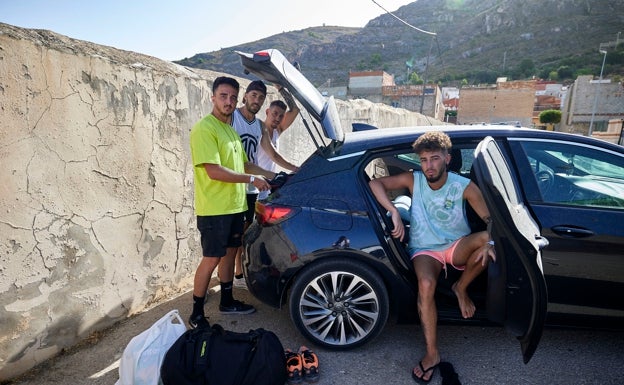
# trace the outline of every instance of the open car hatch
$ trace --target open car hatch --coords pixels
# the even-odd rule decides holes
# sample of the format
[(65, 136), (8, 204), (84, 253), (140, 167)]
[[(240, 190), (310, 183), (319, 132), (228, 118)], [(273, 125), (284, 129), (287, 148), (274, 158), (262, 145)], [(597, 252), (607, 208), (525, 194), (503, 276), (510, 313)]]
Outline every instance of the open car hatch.
[(283, 86), (288, 90), (314, 119), (320, 123), (324, 134), (328, 138), (340, 142), (344, 142), (344, 136), (335, 102), (334, 97), (325, 98), (309, 80), (294, 66), (284, 56), (281, 52), (275, 49), (267, 49), (252, 54), (236, 51), (239, 56), (246, 73), (252, 73), (261, 79), (265, 81)]

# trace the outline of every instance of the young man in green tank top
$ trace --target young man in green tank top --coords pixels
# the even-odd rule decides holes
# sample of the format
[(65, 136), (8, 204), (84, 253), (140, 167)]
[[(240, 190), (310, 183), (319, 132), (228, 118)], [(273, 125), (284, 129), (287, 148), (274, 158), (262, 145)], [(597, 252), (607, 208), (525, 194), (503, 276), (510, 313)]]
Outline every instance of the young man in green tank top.
[(495, 260), (494, 248), (487, 231), (471, 233), (464, 211), (464, 201), (468, 202), (476, 212), (486, 223), (490, 223), (490, 215), (480, 190), (472, 181), (454, 173), (448, 173), (447, 166), (450, 161), (451, 140), (445, 133), (436, 131), (423, 134), (413, 144), (414, 151), (420, 159), (421, 171), (408, 172), (372, 180), (369, 184), (374, 195), (380, 204), (391, 213), (393, 226), (391, 234), (394, 238), (403, 239), (405, 231), (399, 212), (387, 195), (387, 191), (406, 188), (410, 191), (412, 198), (410, 210), (410, 228), (408, 248), (418, 280), (418, 309), (426, 345), (426, 353), (412, 372), (412, 376), (416, 381), (425, 383), (430, 381), (440, 361), (440, 355), (437, 342), (437, 310), (434, 298), (438, 277), (447, 264), (459, 270), (463, 271), (459, 279), (452, 287), (458, 301), (462, 316), (467, 319), (475, 314), (475, 306), (467, 293), (468, 286), (486, 267), (489, 259)]

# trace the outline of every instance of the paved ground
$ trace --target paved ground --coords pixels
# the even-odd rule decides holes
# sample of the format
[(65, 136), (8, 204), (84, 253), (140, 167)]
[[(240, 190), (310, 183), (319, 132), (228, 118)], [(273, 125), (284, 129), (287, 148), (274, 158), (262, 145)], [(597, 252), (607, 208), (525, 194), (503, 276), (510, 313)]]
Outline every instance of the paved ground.
[[(441, 348), (445, 359), (452, 362), (459, 373), (462, 384), (507, 384), (511, 385), (542, 384), (621, 384), (621, 369), (624, 364), (624, 332), (546, 330), (534, 358), (527, 366), (522, 363), (519, 345), (503, 328), (489, 327), (440, 325), (439, 330)], [(130, 339), (149, 327), (171, 309), (178, 309), (184, 320), (189, 316), (192, 295), (188, 293), (146, 312), (124, 321), (64, 354), (41, 365), (11, 384), (20, 385), (68, 384), (77, 385), (114, 385), (118, 378), (118, 360)], [(344, 352), (336, 352), (313, 347), (319, 356), (321, 369), (320, 385), (414, 385), (409, 373), (422, 354), (422, 336), (418, 325), (396, 325), (391, 319), (382, 334), (372, 342), (356, 350)], [(293, 327), (286, 310), (273, 309), (259, 303), (245, 290), (235, 289), (235, 297), (257, 306), (258, 310), (255, 314), (240, 316), (224, 316), (217, 313), (218, 293), (209, 297), (206, 307), (211, 322), (220, 324), (228, 329), (241, 332), (260, 327), (275, 331), (285, 348), (296, 349), (307, 342)], [(442, 383), (438, 372), (430, 385)]]

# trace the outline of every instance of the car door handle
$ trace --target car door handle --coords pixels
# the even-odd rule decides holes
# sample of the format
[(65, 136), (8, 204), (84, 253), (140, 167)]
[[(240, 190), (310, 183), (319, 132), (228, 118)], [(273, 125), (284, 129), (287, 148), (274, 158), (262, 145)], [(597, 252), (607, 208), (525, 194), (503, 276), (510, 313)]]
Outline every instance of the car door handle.
[(594, 232), (590, 230), (568, 226), (555, 226), (551, 228), (553, 232), (563, 237), (583, 238), (586, 237), (593, 236)]
[(540, 250), (543, 249), (549, 245), (549, 242), (547, 238), (540, 236), (536, 236), (536, 242)]

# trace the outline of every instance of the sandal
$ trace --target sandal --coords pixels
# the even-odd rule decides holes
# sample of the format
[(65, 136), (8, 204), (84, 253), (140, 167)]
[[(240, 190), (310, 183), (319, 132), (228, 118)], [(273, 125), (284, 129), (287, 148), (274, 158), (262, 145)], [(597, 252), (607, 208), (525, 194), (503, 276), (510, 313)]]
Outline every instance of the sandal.
[(313, 383), (318, 381), (320, 376), (319, 371), (319, 361), (317, 355), (313, 351), (309, 349), (305, 346), (300, 346), (299, 353), (301, 357), (303, 368), (303, 377), (306, 382), (311, 382)]
[(284, 353), (286, 358), (287, 380), (287, 384), (300, 384), (302, 381), (302, 373), (303, 367), (301, 357), (298, 353), (293, 352), (289, 349), (286, 349)]
[[(422, 360), (419, 363), (420, 370), (422, 371), (422, 375), (421, 376), (417, 376), (412, 369), (411, 374), (413, 379), (417, 382), (423, 384), (429, 383), (433, 377), (438, 366), (438, 364), (432, 366), (426, 369), (425, 369), (422, 364)], [(431, 371), (432, 372), (430, 377), (427, 379), (424, 378), (426, 374)]]

